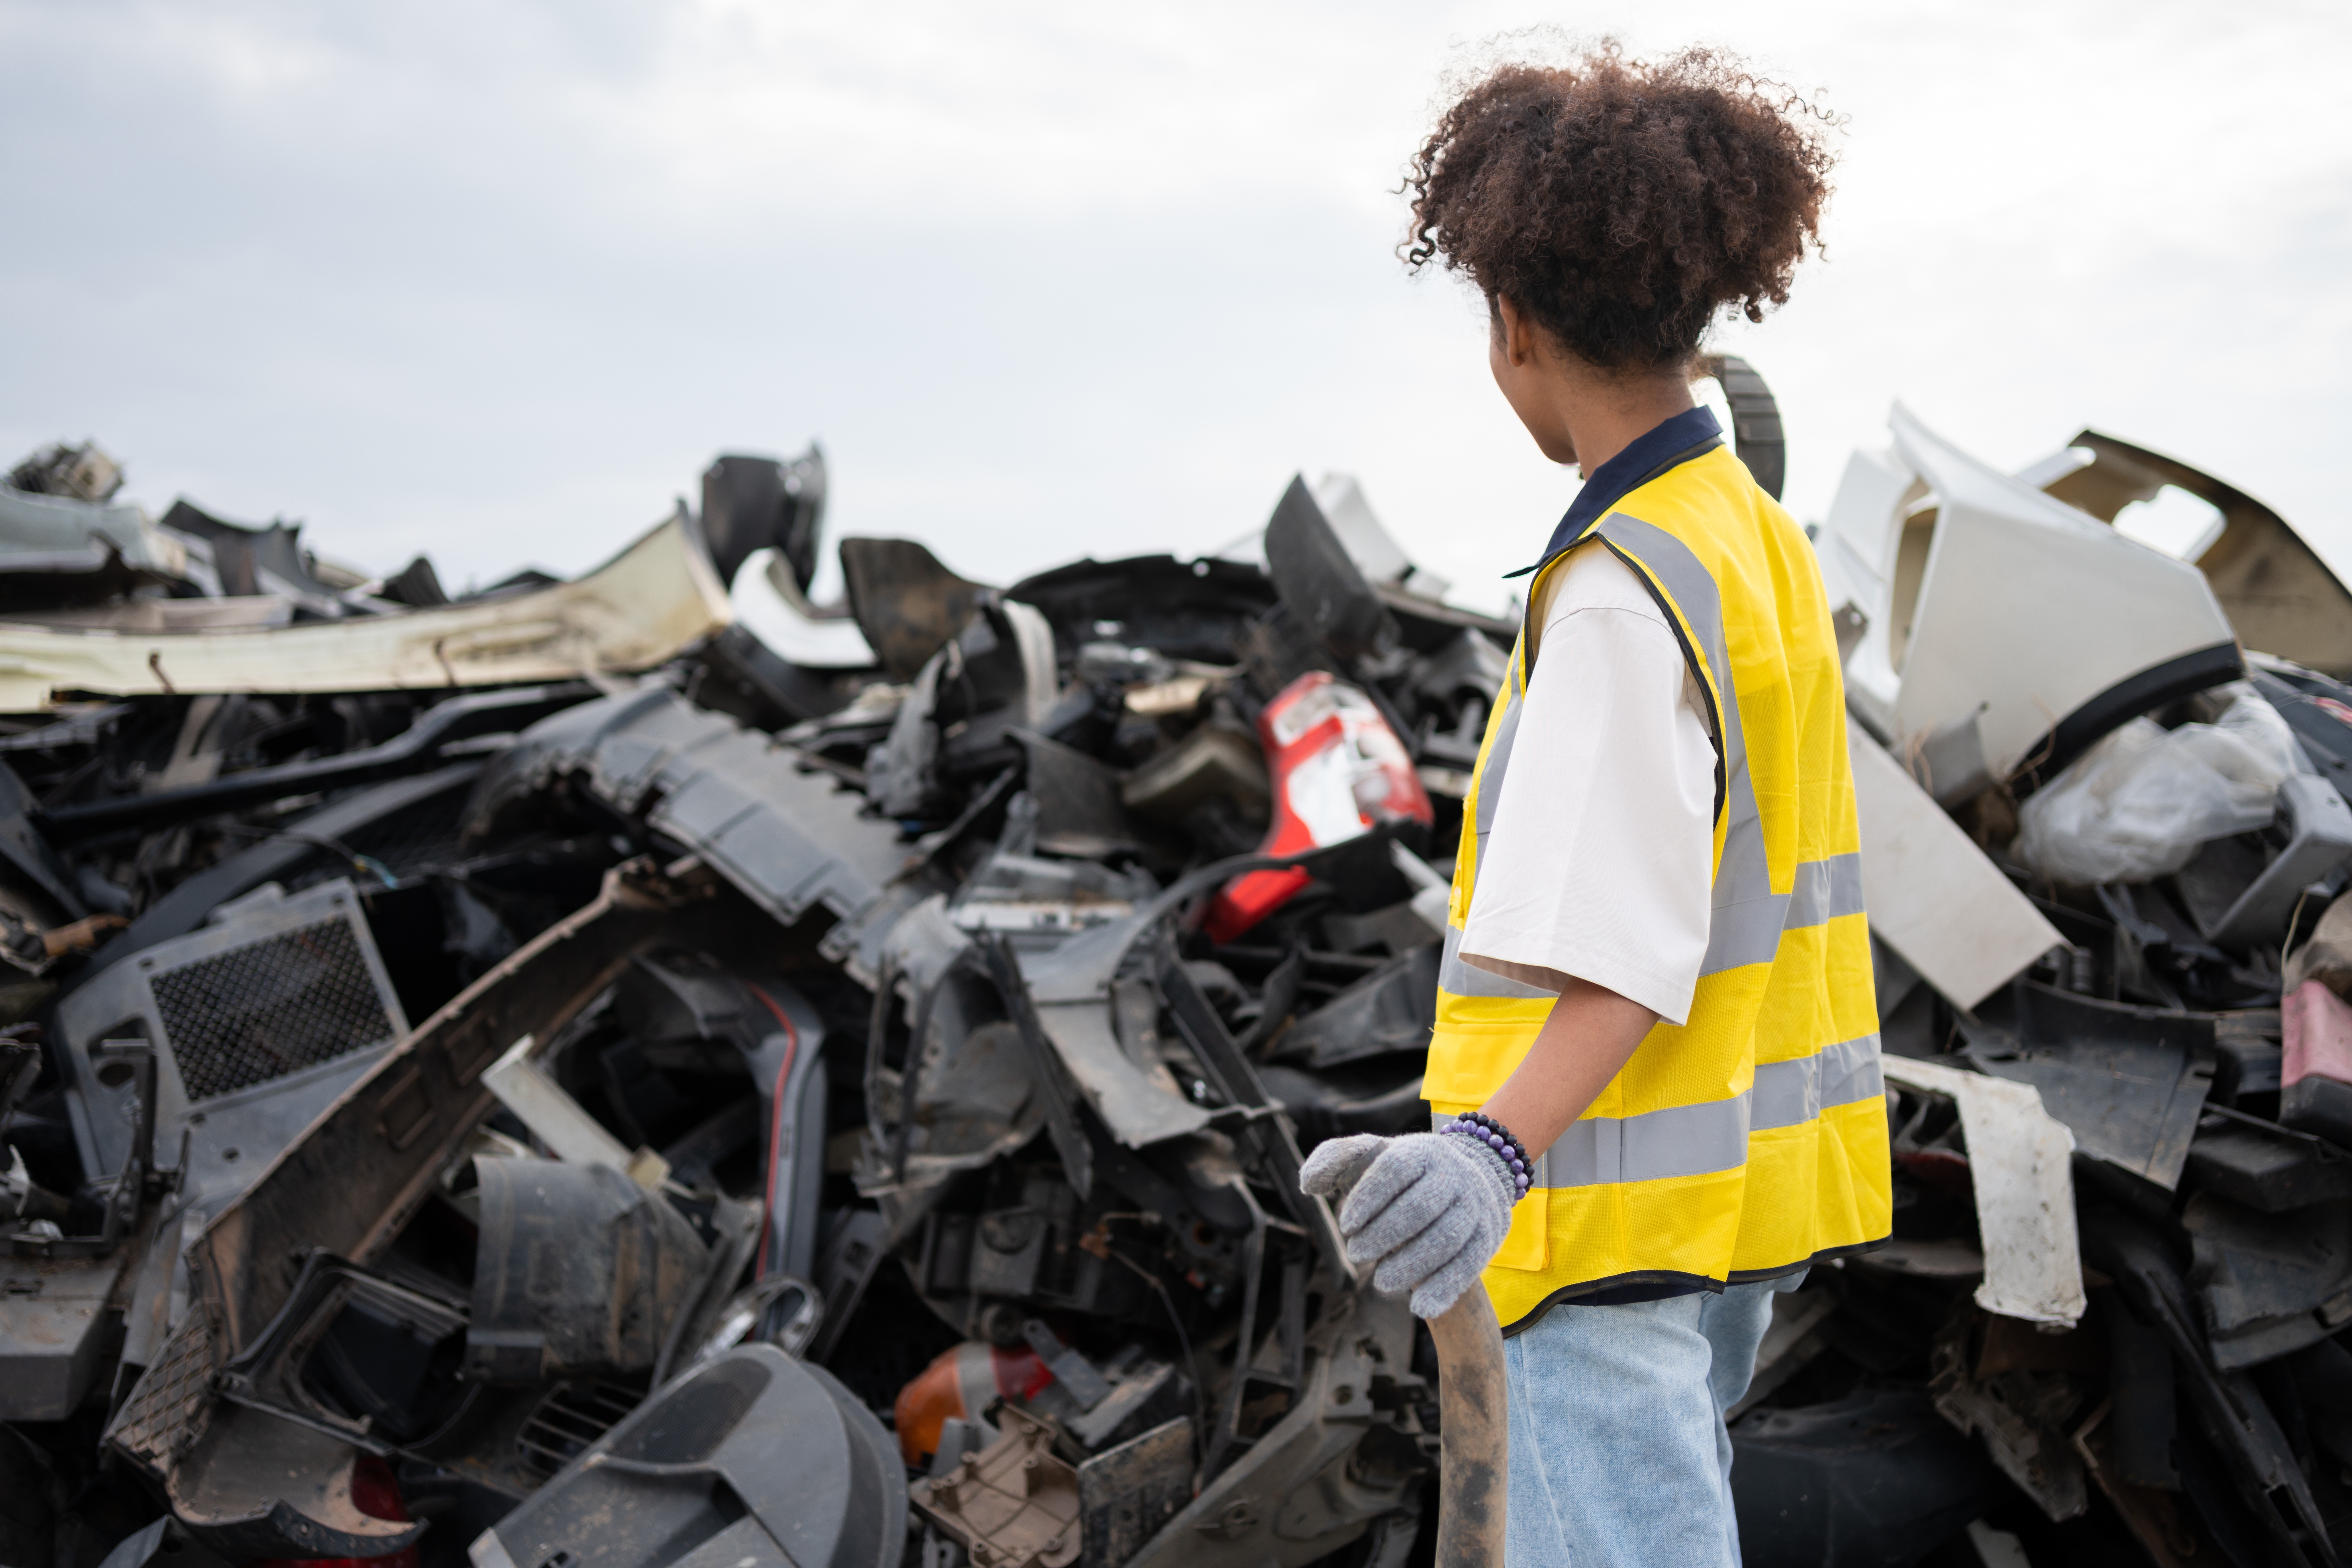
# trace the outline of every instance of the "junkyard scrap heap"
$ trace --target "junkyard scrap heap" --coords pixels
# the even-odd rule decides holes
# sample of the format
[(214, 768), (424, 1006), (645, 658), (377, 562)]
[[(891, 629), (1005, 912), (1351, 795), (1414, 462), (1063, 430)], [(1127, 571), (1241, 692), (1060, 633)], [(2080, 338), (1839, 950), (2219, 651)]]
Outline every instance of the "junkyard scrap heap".
[[(840, 539), (841, 603), (812, 604), (824, 544), (824, 458), (719, 458), (699, 497), (577, 580), (532, 572), (452, 596), (426, 559), (377, 576), (315, 554), (300, 529), (118, 501), (121, 468), (89, 444), (28, 458), (0, 490), (0, 1563), (74, 1568), (373, 1558), (402, 1568), (1403, 1567), (1432, 1556), (1441, 1406), (1427, 1331), (1354, 1273), (1297, 1167), (1323, 1138), (1427, 1126), (1420, 1082), (1463, 798), (1517, 626), (1460, 606), (1387, 535), (1353, 479), (1292, 480), (1255, 548), (1225, 557), (1077, 561), (1006, 586), (964, 579), (911, 540)], [(1750, 1564), (2336, 1563), (2352, 1530), (2352, 596), (2274, 511), (2205, 473), (2092, 431), (2021, 475), (1989, 468), (1896, 408), (1886, 449), (1857, 453), (1815, 538), (1844, 657), (1897, 1194), (1894, 1237), (1780, 1296), (1755, 1382), (1730, 1416), (1744, 1554)], [(1739, 455), (1777, 491), (1780, 426), (1760, 376), (1715, 360)], [(2211, 510), (2206, 537), (2167, 553), (2116, 525), (2168, 487)]]

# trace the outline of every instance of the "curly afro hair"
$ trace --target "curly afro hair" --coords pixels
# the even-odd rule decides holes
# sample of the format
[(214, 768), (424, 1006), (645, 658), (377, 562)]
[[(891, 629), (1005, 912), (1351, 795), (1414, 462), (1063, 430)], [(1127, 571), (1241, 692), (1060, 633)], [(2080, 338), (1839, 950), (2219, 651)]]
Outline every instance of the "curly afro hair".
[(1412, 224), (1401, 254), (1415, 272), (1434, 258), (1468, 277), (1489, 300), (1506, 295), (1564, 346), (1590, 363), (1612, 371), (1654, 372), (1687, 363), (1718, 309), (1760, 321), (1765, 306), (1782, 304), (1809, 240), (1817, 250), (1832, 155), (1823, 142), (1830, 118), (1790, 89), (1753, 75), (1736, 58), (1696, 48), (1654, 64), (1628, 58), (1611, 42), (1567, 67), (1504, 64), (1479, 79), (1446, 110), (1412, 161), (1403, 189), (1412, 195)]

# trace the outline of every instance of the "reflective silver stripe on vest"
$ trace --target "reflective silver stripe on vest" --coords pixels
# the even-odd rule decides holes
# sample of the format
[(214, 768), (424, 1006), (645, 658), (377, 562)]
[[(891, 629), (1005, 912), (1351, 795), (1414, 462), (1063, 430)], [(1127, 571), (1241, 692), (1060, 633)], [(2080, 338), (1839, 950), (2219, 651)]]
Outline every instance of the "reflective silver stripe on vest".
[[(1773, 959), (1784, 931), (1820, 925), (1833, 918), (1864, 912), (1858, 852), (1815, 861), (1800, 863), (1794, 869), (1791, 893), (1767, 893), (1761, 898), (1727, 905), (1721, 900), (1722, 875), (1717, 879), (1718, 897), (1712, 914), (1708, 948), (1702, 974)], [(1731, 855), (1727, 838), (1725, 863), (1727, 871)]]
[[(1535, 1162), (1534, 1188), (1566, 1188), (1669, 1178), (1736, 1169), (1745, 1163), (1750, 1097), (1742, 1095), (1726, 1100), (1663, 1110), (1624, 1119), (1586, 1117), (1574, 1124)], [(1433, 1113), (1433, 1131), (1440, 1130), (1455, 1118)]]
[[(1771, 902), (1745, 906), (1743, 910), (1771, 925), (1774, 951), (1782, 932), (1825, 924), (1829, 920), (1864, 912), (1859, 853), (1850, 853), (1816, 861), (1800, 863), (1795, 868), (1791, 894), (1769, 896)], [(1554, 994), (1471, 964), (1460, 958), (1463, 931), (1450, 926), (1445, 935), (1439, 983), (1444, 991), (1457, 996), (1533, 998)], [(1715, 915), (1719, 923), (1726, 916), (1719, 909)], [(1710, 952), (1717, 939), (1711, 932)]]
[(1725, 779), (1726, 838), (1713, 889), (1709, 945), (1701, 970), (1702, 976), (1774, 959), (1786, 912), (1786, 899), (1773, 891), (1722, 620), (1720, 592), (1711, 574), (1684, 542), (1662, 529), (1622, 512), (1611, 512), (1593, 531), (1657, 580), (1682, 617), (1716, 695)]
[(1723, 626), (1719, 587), (1688, 547), (1669, 532), (1622, 512), (1612, 512), (1593, 531), (1654, 576), (1682, 615), (1717, 694), (1726, 784), (1724, 847), (1713, 889), (1709, 941), (1701, 975), (1773, 960), (1782, 931), (1862, 910), (1858, 857), (1843, 856), (1799, 867), (1790, 895), (1774, 893)]
[(1507, 769), (1523, 711), (1523, 700), (1516, 676), (1516, 662), (1513, 676), (1507, 678), (1504, 711), (1498, 719), (1482, 766), (1476, 807), (1475, 854), (1472, 869), (1472, 892), (1474, 896), (1477, 873), (1485, 860), (1485, 854), (1498, 810), (1503, 779)]
[[(1724, 848), (1712, 888), (1709, 938), (1701, 976), (1775, 959), (1783, 931), (1808, 927), (1864, 910), (1858, 854), (1847, 854), (1797, 865), (1789, 894), (1774, 892), (1722, 622), (1720, 592), (1712, 576), (1685, 543), (1662, 529), (1622, 512), (1611, 512), (1591, 531), (1641, 570), (1654, 575), (1688, 626), (1695, 649), (1715, 690), (1726, 783)], [(1476, 810), (1476, 858), (1472, 868), (1472, 900), (1499, 805), (1502, 786), (1522, 713), (1520, 650), (1516, 647), (1501, 713), (1481, 772)], [(1448, 994), (1464, 996), (1532, 998), (1549, 994), (1462, 963), (1459, 930), (1448, 929), (1439, 983)]]
[(1784, 928), (1793, 930), (1822, 924), (1832, 919), (1864, 912), (1860, 854), (1856, 852), (1798, 865)]
[(1807, 1058), (1758, 1065), (1751, 1092), (1750, 1129), (1760, 1130), (1799, 1125), (1817, 1119), (1825, 1109), (1879, 1098), (1885, 1093), (1879, 1061), (1879, 1036), (1875, 1034), (1830, 1046)]
[[(1656, 1110), (1628, 1118), (1584, 1118), (1574, 1124), (1536, 1161), (1535, 1187), (1564, 1188), (1655, 1180), (1727, 1171), (1745, 1164), (1749, 1132), (1801, 1124), (1817, 1119), (1824, 1109), (1876, 1099), (1884, 1094), (1877, 1033), (1824, 1047), (1807, 1058), (1759, 1065), (1750, 1091), (1727, 1100)], [(1448, 1115), (1432, 1115), (1433, 1130), (1454, 1120)]]
[[(1518, 678), (1518, 649), (1515, 647), (1510, 676), (1507, 677), (1502, 697), (1503, 706), (1482, 766), (1475, 810), (1475, 845), (1471, 870), (1472, 898), (1497, 815), (1502, 785), (1523, 711), (1523, 699)], [(1443, 990), (1454, 995), (1524, 999), (1541, 998), (1554, 994), (1469, 965), (1459, 957), (1463, 930), (1450, 924), (1444, 934), (1439, 984)]]
[(1463, 929), (1449, 925), (1444, 936), (1439, 982), (1442, 990), (1453, 995), (1519, 999), (1549, 998), (1555, 994), (1469, 964), (1460, 957)]
[(1536, 1186), (1564, 1188), (1646, 1181), (1732, 1170), (1745, 1164), (1749, 1127), (1750, 1097), (1744, 1094), (1726, 1100), (1670, 1108), (1623, 1119), (1586, 1117), (1570, 1127), (1538, 1162)]

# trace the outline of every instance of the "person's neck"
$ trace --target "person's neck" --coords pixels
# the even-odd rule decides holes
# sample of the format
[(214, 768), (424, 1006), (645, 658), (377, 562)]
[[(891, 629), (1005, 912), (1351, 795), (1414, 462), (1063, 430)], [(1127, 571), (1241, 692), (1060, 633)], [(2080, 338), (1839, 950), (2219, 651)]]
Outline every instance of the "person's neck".
[(1560, 413), (1571, 437), (1580, 474), (1588, 480), (1602, 465), (1661, 423), (1695, 406), (1688, 381), (1681, 375), (1633, 379), (1612, 377), (1588, 371), (1564, 378)]

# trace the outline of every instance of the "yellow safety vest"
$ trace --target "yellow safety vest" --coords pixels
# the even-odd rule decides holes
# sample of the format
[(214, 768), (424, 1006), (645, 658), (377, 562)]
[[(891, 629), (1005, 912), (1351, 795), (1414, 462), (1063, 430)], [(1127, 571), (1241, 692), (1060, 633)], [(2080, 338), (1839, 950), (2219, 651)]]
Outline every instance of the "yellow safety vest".
[[(1891, 1184), (1871, 954), (1861, 895), (1858, 825), (1848, 758), (1840, 660), (1816, 559), (1801, 530), (1717, 441), (1654, 472), (1541, 565), (1538, 584), (1575, 548), (1608, 547), (1641, 576), (1676, 632), (1715, 721), (1717, 783), (1709, 943), (1686, 1024), (1658, 1023), (1580, 1120), (1538, 1159), (1536, 1182), (1484, 1279), (1507, 1332), (1528, 1324), (1554, 1302), (1633, 1284), (1722, 1284), (1767, 1279), (1880, 1243), (1890, 1234)], [(1441, 1115), (1478, 1108), (1521, 1062), (1553, 1005), (1553, 995), (1463, 963), (1459, 946), (1521, 714), (1528, 677), (1526, 626), (1488, 721), (1464, 815), (1424, 1093)], [(1555, 659), (1546, 664), (1548, 680), (1578, 678)]]

